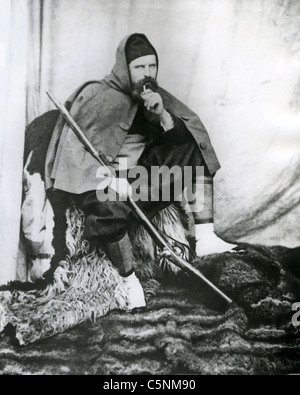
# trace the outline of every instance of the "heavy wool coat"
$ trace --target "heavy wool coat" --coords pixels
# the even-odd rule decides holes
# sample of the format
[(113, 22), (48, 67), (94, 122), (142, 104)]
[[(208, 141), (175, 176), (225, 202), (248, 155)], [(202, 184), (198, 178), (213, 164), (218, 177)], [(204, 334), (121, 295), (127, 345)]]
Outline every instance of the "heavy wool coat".
[[(129, 35), (121, 41), (117, 50), (116, 61), (111, 73), (102, 80), (87, 82), (76, 90), (66, 102), (66, 106), (73, 117), (95, 148), (103, 153), (112, 164), (116, 157), (132, 124), (139, 105), (130, 97), (131, 85), (129, 71), (126, 60), (125, 48)], [(47, 153), (45, 172), (46, 189), (52, 187), (68, 192), (78, 194), (97, 189), (99, 181), (96, 176), (99, 163), (86, 150), (70, 128), (60, 116), (54, 129)], [(194, 138), (201, 151), (209, 172), (213, 176), (220, 167), (217, 157), (205, 128), (197, 115), (163, 88), (159, 88), (158, 92), (161, 96), (166, 110), (183, 120), (187, 128)]]

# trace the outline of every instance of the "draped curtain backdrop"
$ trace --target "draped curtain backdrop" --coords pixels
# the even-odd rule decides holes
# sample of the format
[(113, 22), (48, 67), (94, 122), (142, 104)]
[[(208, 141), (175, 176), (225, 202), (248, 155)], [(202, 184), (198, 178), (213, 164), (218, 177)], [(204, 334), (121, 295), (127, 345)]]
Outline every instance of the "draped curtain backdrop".
[(16, 278), (18, 274), (22, 279), (25, 274), (25, 266), (22, 260), (23, 255), (20, 249), (19, 254), (19, 274), (17, 270), (17, 261), (19, 241), (20, 217), (20, 210), (22, 191), (22, 174), (24, 135), (26, 107), (27, 66), (28, 24), (28, 2), (21, 0), (0, 0), (0, 219), (0, 284)]
[(215, 221), (217, 233), (227, 240), (293, 247), (300, 245), (300, 171), (300, 2), (295, 0), (32, 0), (2, 0), (0, 18), (1, 122), (0, 178), (1, 210), (0, 249), (1, 253), (0, 282), (25, 275), (21, 249), (17, 261), (19, 234), (23, 143), (25, 124), (53, 107), (45, 93), (49, 89), (63, 102), (84, 80), (100, 79), (110, 71), (113, 65), (117, 46), (125, 35), (136, 32), (144, 32), (156, 48), (160, 57), (159, 83), (198, 113), (209, 132), (222, 166), (215, 179)]

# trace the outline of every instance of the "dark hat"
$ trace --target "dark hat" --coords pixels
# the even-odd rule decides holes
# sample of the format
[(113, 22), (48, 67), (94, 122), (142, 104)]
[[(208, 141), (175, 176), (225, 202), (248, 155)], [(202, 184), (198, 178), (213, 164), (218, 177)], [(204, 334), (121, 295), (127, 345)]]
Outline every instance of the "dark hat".
[(130, 36), (126, 44), (126, 50), (125, 48), (126, 54), (127, 64), (140, 57), (148, 55), (153, 55), (157, 56), (155, 49), (143, 34), (132, 34), (134, 35)]

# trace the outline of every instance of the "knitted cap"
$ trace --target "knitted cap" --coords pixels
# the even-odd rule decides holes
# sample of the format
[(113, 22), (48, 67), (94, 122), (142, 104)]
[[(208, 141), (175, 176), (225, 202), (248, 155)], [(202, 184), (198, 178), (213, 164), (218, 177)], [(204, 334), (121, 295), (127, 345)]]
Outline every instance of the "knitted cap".
[(134, 35), (130, 36), (126, 44), (126, 54), (127, 64), (140, 57), (149, 55), (153, 55), (157, 56), (156, 52), (154, 48), (143, 34), (132, 34)]

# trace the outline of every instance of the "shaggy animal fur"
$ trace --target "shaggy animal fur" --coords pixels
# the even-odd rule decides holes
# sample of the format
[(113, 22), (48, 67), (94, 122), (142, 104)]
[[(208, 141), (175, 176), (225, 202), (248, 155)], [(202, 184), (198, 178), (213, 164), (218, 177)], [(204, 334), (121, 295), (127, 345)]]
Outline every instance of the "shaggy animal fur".
[[(300, 372), (300, 360), (299, 327), (294, 327), (291, 322), (291, 303), (300, 296), (294, 293), (297, 289), (292, 284), (290, 266), (295, 273), (299, 265), (300, 249), (291, 250), (281, 247), (243, 246), (247, 253), (213, 255), (203, 258), (198, 267), (204, 266), (207, 272), (214, 273), (213, 278), (226, 289), (240, 306), (235, 303), (226, 311), (213, 310), (206, 305), (215, 297), (193, 280), (178, 274), (174, 277), (165, 277), (148, 300), (146, 308), (129, 314), (117, 309), (92, 322), (88, 321), (55, 336), (21, 348), (11, 343), (8, 337), (0, 336), (0, 373), (5, 374), (48, 374), (67, 375), (71, 374), (110, 375), (166, 375), (170, 374), (217, 375), (237, 374), (241, 375), (266, 374), (287, 374)], [(28, 341), (33, 341), (35, 334), (40, 339), (40, 332), (54, 319), (53, 326), (57, 326), (57, 315), (67, 317), (89, 301), (82, 292), (79, 299), (73, 300), (69, 310), (58, 308), (54, 315), (59, 298), (53, 297), (44, 304), (44, 319), (29, 325), (34, 312), (29, 310), (29, 317), (24, 313), (24, 320), (17, 323), (24, 337), (18, 335), (19, 331), (9, 331), (7, 326), (6, 334)], [(20, 312), (21, 308), (30, 306), (32, 302), (18, 306), (14, 313)]]

